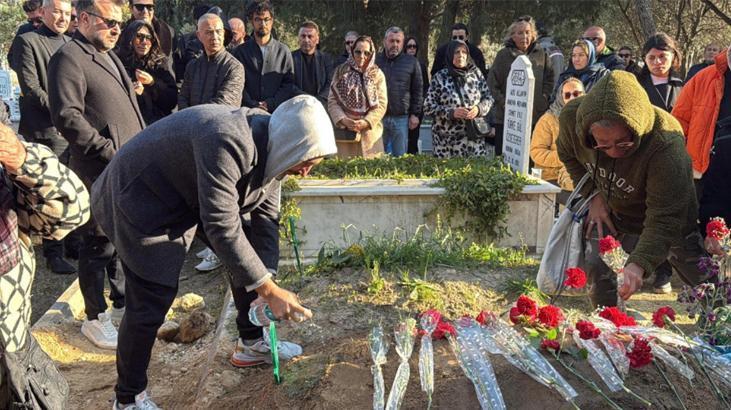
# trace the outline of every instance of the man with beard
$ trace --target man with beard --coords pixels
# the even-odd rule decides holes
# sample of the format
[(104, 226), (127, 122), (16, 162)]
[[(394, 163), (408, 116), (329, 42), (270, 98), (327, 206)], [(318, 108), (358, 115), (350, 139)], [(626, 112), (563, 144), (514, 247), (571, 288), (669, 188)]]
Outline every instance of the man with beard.
[(292, 55), (287, 46), (273, 38), (271, 30), (274, 22), (274, 14), (272, 6), (267, 0), (255, 0), (248, 6), (246, 14), (254, 30), (254, 41), (248, 41), (234, 50), (233, 54), (244, 66), (246, 79), (243, 98), (243, 106), (254, 108), (260, 108), (271, 113), (282, 103), (294, 95), (294, 73)]
[(138, 20), (142, 20), (152, 25), (158, 38), (161, 51), (171, 60), (175, 33), (174, 29), (166, 23), (155, 16), (155, 0), (129, 0), (129, 4), (132, 18), (125, 24), (128, 25), (131, 21)]
[[(71, 39), (64, 35), (69, 25), (72, 6), (70, 0), (47, 0), (41, 8), (43, 23), (38, 30), (23, 34), (18, 39), (14, 48), (17, 73), (23, 96), (20, 102), (21, 116), (18, 132), (28, 141), (42, 144), (48, 146), (64, 165), (68, 165), (68, 143), (53, 126), (48, 103), (48, 65), (52, 55)], [(76, 272), (76, 268), (64, 259), (64, 243), (49, 238), (43, 240), (43, 255), (50, 270), (58, 274), (72, 274)], [(69, 235), (66, 242), (68, 255), (79, 257), (74, 235)]]
[(244, 70), (241, 64), (224, 48), (224, 29), (223, 22), (220, 17), (214, 14), (204, 14), (198, 21), (197, 35), (204, 47), (205, 53), (188, 64), (178, 99), (178, 108), (181, 110), (188, 107), (201, 104), (222, 104), (241, 107), (241, 98), (244, 85)]
[(387, 83), (388, 97), (388, 106), (386, 114), (383, 120), (383, 141), (386, 152), (394, 156), (403, 156), (406, 152), (408, 136), (408, 131), (418, 127), (422, 106), (423, 81), (419, 61), (413, 56), (402, 52), (404, 44), (404, 32), (398, 27), (391, 27), (386, 31), (384, 41), (384, 52), (377, 55), (376, 63), (384, 74)]
[[(50, 112), (53, 124), (70, 145), (70, 166), (89, 188), (118, 150), (144, 127), (144, 121), (138, 106), (132, 83), (118, 57), (110, 52), (116, 44), (121, 31), (122, 9), (123, 0), (79, 0), (77, 4), (79, 27), (73, 39), (54, 54), (49, 63), (48, 75)], [(92, 216), (91, 220), (80, 229), (82, 241), (79, 253), (79, 285), (84, 299), (86, 316), (81, 331), (93, 343), (102, 348), (114, 350), (117, 346), (117, 332), (112, 324), (110, 315), (106, 313), (107, 304), (104, 295), (104, 278), (108, 275), (111, 285), (112, 315), (120, 318), (124, 311), (124, 281), (114, 247), (103, 233)]]
[(319, 40), (319, 28), (317, 24), (311, 21), (306, 21), (300, 27), (298, 35), (300, 49), (293, 53), (293, 58), (295, 69), (295, 94), (308, 94), (314, 96), (326, 107), (332, 78), (333, 69), (330, 55), (318, 50)]

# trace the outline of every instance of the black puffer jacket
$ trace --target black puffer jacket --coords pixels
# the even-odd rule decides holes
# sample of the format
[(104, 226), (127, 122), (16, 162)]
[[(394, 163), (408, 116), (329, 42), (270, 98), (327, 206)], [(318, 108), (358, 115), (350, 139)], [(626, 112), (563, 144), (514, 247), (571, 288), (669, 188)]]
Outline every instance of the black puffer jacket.
[(418, 61), (415, 57), (402, 52), (393, 59), (388, 59), (384, 53), (377, 54), (376, 63), (385, 76), (388, 92), (388, 106), (386, 114), (395, 116), (408, 114), (418, 116), (421, 114), (423, 97), (423, 82), (421, 68)]

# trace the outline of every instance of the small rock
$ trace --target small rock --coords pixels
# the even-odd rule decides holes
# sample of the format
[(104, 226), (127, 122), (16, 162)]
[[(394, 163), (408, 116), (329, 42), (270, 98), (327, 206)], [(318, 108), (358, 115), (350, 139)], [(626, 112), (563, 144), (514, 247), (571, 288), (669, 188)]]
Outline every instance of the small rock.
[(204, 336), (210, 329), (214, 319), (207, 313), (201, 310), (195, 310), (180, 322), (180, 329), (175, 340), (181, 343), (190, 343)]
[(184, 373), (188, 372), (188, 368), (186, 367), (181, 367), (180, 370), (183, 374)]
[(169, 341), (167, 342), (173, 341), (176, 336), (179, 332), (180, 326), (177, 322), (171, 321), (165, 321), (162, 325), (157, 332), (157, 337), (162, 340)]
[(180, 302), (180, 308), (187, 312), (191, 312), (197, 309), (201, 309), (205, 307), (205, 303), (204, 298), (194, 293), (187, 293), (181, 297)]
[(221, 375), (221, 386), (225, 389), (230, 391), (239, 388), (241, 388), (241, 384), (242, 378), (240, 374), (234, 371), (230, 370), (224, 370)]
[(170, 371), (170, 376), (175, 377), (179, 376), (182, 373), (178, 370), (174, 370), (174, 369)]

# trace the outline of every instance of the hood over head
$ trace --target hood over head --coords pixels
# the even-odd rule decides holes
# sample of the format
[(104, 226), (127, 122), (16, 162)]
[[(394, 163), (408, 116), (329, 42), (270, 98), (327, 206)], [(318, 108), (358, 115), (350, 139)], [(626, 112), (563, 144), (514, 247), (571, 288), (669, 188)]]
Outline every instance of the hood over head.
[(611, 72), (596, 83), (586, 95), (571, 102), (580, 101), (580, 105), (577, 111), (576, 132), (582, 142), (588, 147), (592, 146), (590, 128), (592, 124), (601, 120), (613, 120), (623, 123), (631, 130), (635, 144), (633, 151), (639, 147), (642, 137), (652, 131), (655, 121), (656, 114), (647, 94), (641, 86), (633, 74), (625, 71), (617, 70)]
[(267, 184), (294, 166), (306, 161), (336, 154), (337, 150), (331, 121), (323, 106), (315, 97), (307, 95), (300, 95), (284, 102), (275, 110), (270, 119), (269, 124), (268, 155), (266, 163), (264, 182)]

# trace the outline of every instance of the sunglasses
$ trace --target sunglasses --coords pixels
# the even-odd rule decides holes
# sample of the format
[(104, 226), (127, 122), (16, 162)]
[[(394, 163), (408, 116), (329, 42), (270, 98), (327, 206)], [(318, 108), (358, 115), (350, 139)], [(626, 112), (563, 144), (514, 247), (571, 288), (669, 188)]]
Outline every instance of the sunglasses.
[(621, 142), (613, 145), (595, 145), (594, 144), (593, 149), (601, 151), (606, 151), (612, 148), (616, 148), (623, 151), (626, 151), (632, 148), (635, 144), (634, 142)]
[(354, 50), (353, 53), (355, 55), (363, 55), (367, 57), (371, 56), (372, 54), (372, 52), (371, 51), (361, 50)]
[(146, 40), (152, 42), (153, 38), (153, 36), (148, 34), (141, 33), (137, 33), (136, 35), (135, 33), (135, 38), (141, 42), (145, 41)]
[(345, 41), (345, 44), (350, 46), (351, 45), (352, 45), (356, 42), (354, 41)]
[(100, 19), (105, 25), (107, 29), (111, 29), (115, 27), (120, 27), (124, 23), (113, 19), (109, 19), (94, 13), (93, 12), (85, 11), (85, 13), (96, 17)]
[(587, 40), (593, 42), (593, 43), (600, 42), (601, 40), (601, 38), (599, 37), (582, 37), (583, 40)]
[(155, 9), (155, 5), (151, 4), (135, 4), (134, 7), (138, 12), (143, 12), (146, 8), (149, 12), (153, 12)]
[(622, 58), (630, 58), (631, 56), (631, 54), (619, 53), (618, 52), (618, 56)]
[(73, 15), (73, 13), (70, 17), (70, 21), (76, 21), (77, 19), (77, 15)]
[(408, 44), (410, 45), (406, 45), (406, 49), (417, 49), (417, 45), (413, 44)]
[(577, 97), (584, 95), (584, 92), (579, 90), (576, 90), (572, 92), (565, 92), (563, 93), (564, 97), (564, 99), (568, 99), (572, 97), (576, 98)]
[(455, 35), (457, 36), (452, 36), (452, 40), (464, 40), (465, 38), (465, 36), (461, 35)]

